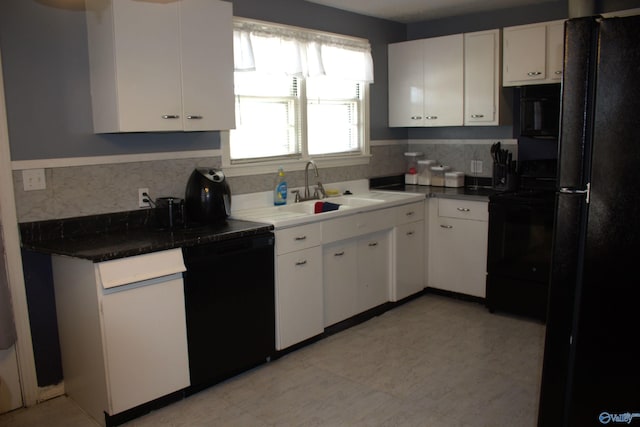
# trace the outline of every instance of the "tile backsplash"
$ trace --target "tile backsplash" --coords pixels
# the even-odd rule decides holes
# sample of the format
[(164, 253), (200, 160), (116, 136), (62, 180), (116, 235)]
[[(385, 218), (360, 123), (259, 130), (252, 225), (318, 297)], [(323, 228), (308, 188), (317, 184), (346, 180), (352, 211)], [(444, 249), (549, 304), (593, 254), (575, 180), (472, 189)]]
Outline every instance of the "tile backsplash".
[[(492, 177), (493, 161), (490, 149), (492, 144), (498, 142), (498, 140), (410, 140), (408, 144), (408, 151), (421, 152), (425, 154), (418, 159), (430, 159), (435, 160), (437, 164), (450, 166), (452, 170), (460, 171), (464, 172), (466, 176), (472, 176), (471, 164), (472, 160), (478, 160), (482, 162), (482, 171), (476, 176), (483, 177)], [(507, 140), (500, 140), (501, 144), (513, 154), (513, 158), (517, 160), (517, 141), (512, 139)]]
[[(168, 196), (183, 197), (187, 180), (195, 167), (221, 167), (221, 157), (188, 159), (163, 160), (84, 166), (45, 168), (47, 186), (46, 190), (23, 191), (22, 172), (18, 169), (13, 173), (18, 222), (38, 221), (134, 210), (138, 209), (138, 188), (148, 188), (151, 198)], [(406, 160), (403, 154), (407, 151), (424, 151), (426, 157), (470, 174), (470, 160), (483, 160), (483, 176), (491, 176), (491, 157), (489, 149), (494, 140), (461, 140), (449, 141), (423, 140), (413, 141), (372, 141), (371, 152), (372, 156), (369, 165), (328, 168), (320, 168), (320, 180), (325, 183), (349, 181), (404, 173)], [(232, 194), (244, 194), (271, 190), (275, 173), (228, 178)], [(288, 171), (287, 177), (290, 188), (304, 185), (304, 171)]]

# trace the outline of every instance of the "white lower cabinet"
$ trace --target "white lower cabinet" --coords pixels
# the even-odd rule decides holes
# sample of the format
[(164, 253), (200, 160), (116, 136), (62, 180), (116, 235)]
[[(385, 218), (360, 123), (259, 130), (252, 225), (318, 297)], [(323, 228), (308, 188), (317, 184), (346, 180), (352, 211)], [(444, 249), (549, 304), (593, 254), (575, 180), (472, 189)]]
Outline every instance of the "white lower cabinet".
[(281, 350), (322, 333), (324, 329), (322, 249), (320, 245), (320, 223), (310, 224), (276, 231), (276, 349)]
[(424, 254), (424, 221), (419, 221), (397, 226), (395, 232), (396, 259), (395, 272), (396, 270), (394, 292), (392, 296), (392, 301), (397, 301), (421, 291), (424, 287), (424, 265), (425, 261)]
[(395, 208), (388, 208), (329, 220), (322, 222), (324, 291), (324, 325), (329, 326), (389, 301), (392, 281), (392, 242), (391, 237), (396, 215)]
[(176, 249), (98, 263), (78, 258), (53, 256), (52, 260), (60, 342), (66, 394), (99, 423), (105, 426), (106, 418), (189, 386), (189, 375), (183, 281), (181, 273), (185, 270), (180, 249)]
[(329, 326), (389, 301), (389, 296), (391, 281), (391, 228), (362, 236), (328, 244), (323, 246), (324, 282), (324, 325)]
[(394, 242), (395, 246), (394, 284), (391, 294), (391, 301), (397, 301), (421, 291), (425, 286), (425, 239), (424, 214), (427, 201), (403, 206), (397, 208), (397, 223), (394, 233), (395, 238)]
[(324, 297), (324, 325), (329, 326), (353, 316), (358, 313), (357, 305), (358, 291), (358, 276), (357, 265), (358, 261), (357, 250), (358, 246), (356, 238), (329, 244), (323, 247)]
[(358, 242), (357, 265), (358, 278), (357, 311), (362, 312), (375, 307), (390, 300), (391, 274), (392, 253), (391, 250), (391, 230), (385, 230), (360, 238)]
[(435, 288), (484, 298), (486, 283), (486, 266), (488, 230), (488, 202), (451, 199), (434, 199), (434, 205), (430, 206), (429, 233), (429, 271), (428, 286)]

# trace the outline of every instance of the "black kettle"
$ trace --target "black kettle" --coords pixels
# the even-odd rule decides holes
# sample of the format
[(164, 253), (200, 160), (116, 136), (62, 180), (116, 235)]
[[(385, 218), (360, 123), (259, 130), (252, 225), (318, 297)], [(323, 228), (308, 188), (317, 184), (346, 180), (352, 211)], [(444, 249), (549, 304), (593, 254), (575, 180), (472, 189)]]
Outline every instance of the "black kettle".
[(189, 179), (186, 187), (185, 202), (185, 214), (187, 222), (191, 225), (196, 224), (215, 224), (223, 221), (231, 214), (231, 191), (224, 174), (221, 170), (210, 168), (196, 168), (192, 173)]

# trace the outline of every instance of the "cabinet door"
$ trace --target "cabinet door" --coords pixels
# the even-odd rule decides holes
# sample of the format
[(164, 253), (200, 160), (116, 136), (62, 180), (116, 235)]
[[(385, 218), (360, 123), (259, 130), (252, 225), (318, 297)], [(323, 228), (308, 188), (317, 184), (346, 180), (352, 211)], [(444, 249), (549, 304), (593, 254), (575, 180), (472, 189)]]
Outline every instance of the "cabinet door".
[(406, 127), (423, 126), (424, 90), (424, 54), (423, 50), (424, 40), (417, 40), (388, 45), (388, 77), (389, 85), (388, 89), (389, 103), (389, 127)]
[(537, 83), (546, 79), (546, 27), (544, 23), (541, 24), (529, 25), (505, 28), (503, 34), (504, 38), (503, 77), (503, 82), (504, 86), (512, 86), (520, 84), (526, 84)]
[(357, 301), (359, 313), (369, 309), (389, 301), (389, 297), (391, 280), (391, 256), (390, 231), (380, 231), (382, 232), (373, 233), (358, 240), (358, 296)]
[(444, 217), (438, 217), (437, 222), (433, 228), (430, 237), (434, 244), (430, 246), (431, 251), (430, 274), (430, 286), (450, 291), (485, 298), (487, 239), (488, 225), (486, 221), (481, 221)]
[(463, 70), (463, 34), (450, 35), (452, 36), (437, 37), (424, 40), (424, 126), (463, 126), (464, 75)]
[(564, 48), (564, 21), (557, 21), (547, 24), (547, 79), (558, 83), (562, 80), (563, 70)]
[(183, 95), (183, 114), (184, 130), (191, 131), (230, 129), (235, 128), (235, 114), (233, 86), (233, 53), (232, 4), (228, 2), (207, 0), (182, 0), (180, 6), (181, 52)]
[(464, 106), (465, 110), (464, 125), (498, 125), (498, 100), (500, 84), (499, 77), (500, 30), (495, 30), (464, 34), (464, 53), (465, 99)]
[(398, 301), (404, 298), (421, 291), (424, 287), (424, 268), (423, 264), (424, 260), (424, 220), (410, 223), (397, 226), (395, 230), (395, 246), (396, 250), (395, 259), (395, 285), (392, 297), (392, 301)]
[(115, 46), (116, 87), (117, 105), (120, 131), (128, 132), (143, 131), (161, 131), (182, 130), (182, 108), (180, 50), (180, 32), (178, 16), (178, 2), (161, 4), (150, 2), (128, 1), (113, 1), (113, 34)]
[(318, 246), (277, 256), (276, 279), (276, 307), (277, 349), (280, 350), (324, 332), (323, 286), (322, 271), (322, 248)]
[(182, 277), (172, 280), (156, 282), (150, 279), (149, 284), (122, 290), (114, 288), (102, 297), (102, 308), (105, 357), (111, 416), (118, 413), (189, 386), (189, 374), (183, 282)]
[(329, 326), (353, 316), (357, 313), (358, 282), (357, 261), (357, 245), (356, 240), (348, 240), (327, 245), (323, 249), (324, 309), (324, 326)]

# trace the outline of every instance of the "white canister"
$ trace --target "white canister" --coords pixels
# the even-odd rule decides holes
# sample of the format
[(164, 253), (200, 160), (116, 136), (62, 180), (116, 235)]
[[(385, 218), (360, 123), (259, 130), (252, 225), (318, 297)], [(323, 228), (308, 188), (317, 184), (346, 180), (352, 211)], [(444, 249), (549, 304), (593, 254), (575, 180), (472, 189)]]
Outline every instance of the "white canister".
[(445, 187), (464, 187), (464, 180), (465, 176), (463, 172), (457, 171), (445, 172)]
[(431, 185), (431, 167), (435, 164), (435, 160), (418, 160), (418, 185)]
[(431, 172), (431, 186), (436, 186), (443, 187), (445, 184), (445, 178), (444, 176), (445, 172), (450, 170), (450, 166), (439, 165), (441, 166), (433, 166), (430, 168)]

